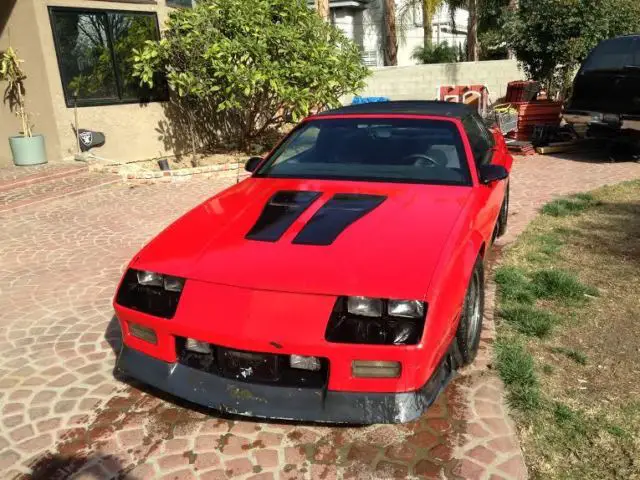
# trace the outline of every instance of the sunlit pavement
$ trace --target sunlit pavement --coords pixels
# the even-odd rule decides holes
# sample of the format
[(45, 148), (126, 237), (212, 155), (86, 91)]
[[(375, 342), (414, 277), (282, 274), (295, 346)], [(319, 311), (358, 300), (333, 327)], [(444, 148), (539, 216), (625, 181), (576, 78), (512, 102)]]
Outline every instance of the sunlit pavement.
[[(502, 386), (491, 369), (492, 314), (489, 307), (481, 350), (475, 365), (458, 376), (424, 417), (410, 424), (361, 427), (342, 427), (256, 422), (246, 419), (222, 417), (156, 392), (122, 382), (113, 376), (115, 353), (119, 345), (119, 333), (110, 302), (125, 263), (145, 242), (188, 209), (230, 184), (232, 180), (193, 179), (188, 182), (130, 186), (101, 175), (83, 171), (67, 175), (53, 167), (40, 175), (60, 174), (68, 188), (29, 181), (25, 173), (0, 172), (0, 352), (0, 477), (11, 478), (31, 473), (37, 478), (134, 478), (201, 479), (408, 478), (526, 478), (526, 473), (512, 423), (507, 416)], [(539, 206), (554, 197), (640, 176), (640, 163), (594, 163), (549, 157), (518, 157), (512, 177), (510, 231), (498, 244), (510, 243), (534, 216)], [(492, 307), (493, 285), (489, 284), (488, 306)]]

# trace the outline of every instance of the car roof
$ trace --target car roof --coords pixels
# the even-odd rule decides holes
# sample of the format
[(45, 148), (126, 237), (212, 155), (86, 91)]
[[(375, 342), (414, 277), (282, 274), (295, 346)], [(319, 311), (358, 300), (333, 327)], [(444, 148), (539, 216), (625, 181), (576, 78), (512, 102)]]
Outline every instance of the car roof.
[(472, 114), (475, 110), (466, 104), (438, 101), (414, 101), (391, 101), (366, 103), (347, 106), (322, 112), (315, 115), (312, 117), (319, 117), (335, 115), (381, 114), (394, 114), (423, 115), (459, 118), (464, 118)]

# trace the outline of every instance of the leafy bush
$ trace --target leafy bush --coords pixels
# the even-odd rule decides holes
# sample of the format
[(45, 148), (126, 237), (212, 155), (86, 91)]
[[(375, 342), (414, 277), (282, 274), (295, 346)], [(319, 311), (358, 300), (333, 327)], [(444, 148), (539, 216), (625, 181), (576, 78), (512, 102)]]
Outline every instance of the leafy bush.
[(456, 63), (459, 59), (459, 49), (455, 46), (449, 46), (447, 42), (434, 45), (422, 46), (416, 47), (412, 55), (413, 59), (423, 64), (450, 63)]
[(604, 39), (640, 30), (640, 2), (632, 0), (520, 0), (518, 9), (507, 17), (504, 30), (505, 38), (508, 45), (515, 53), (529, 77), (542, 81), (551, 94), (558, 92), (562, 93), (568, 89), (575, 71), (591, 49)]
[(268, 129), (276, 128), (291, 119), (295, 120), (307, 114), (311, 109), (338, 105), (340, 96), (353, 93), (363, 87), (368, 71), (361, 63), (359, 50), (340, 30), (322, 21), (317, 14), (306, 6), (306, 2), (284, 0), (199, 0), (193, 9), (177, 9), (170, 14), (163, 37), (159, 42), (148, 41), (145, 48), (135, 52), (134, 70), (141, 83), (152, 86), (155, 72), (163, 72), (172, 91), (187, 102), (189, 109), (208, 108), (216, 114), (215, 122), (222, 141), (235, 140), (245, 147)]

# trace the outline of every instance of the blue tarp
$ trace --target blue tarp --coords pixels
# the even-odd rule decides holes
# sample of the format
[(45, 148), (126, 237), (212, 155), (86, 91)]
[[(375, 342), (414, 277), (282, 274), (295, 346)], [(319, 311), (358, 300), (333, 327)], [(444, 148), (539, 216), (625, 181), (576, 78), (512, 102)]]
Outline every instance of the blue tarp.
[(352, 101), (352, 105), (370, 103), (387, 102), (391, 100), (387, 97), (372, 97), (374, 96), (365, 97), (355, 96)]

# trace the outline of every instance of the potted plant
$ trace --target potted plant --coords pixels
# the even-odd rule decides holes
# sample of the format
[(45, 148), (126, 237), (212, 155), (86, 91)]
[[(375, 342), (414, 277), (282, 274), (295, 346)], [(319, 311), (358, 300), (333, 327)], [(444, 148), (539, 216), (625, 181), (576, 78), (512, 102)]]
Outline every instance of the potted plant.
[(10, 47), (5, 51), (0, 53), (0, 81), (8, 82), (4, 94), (4, 103), (20, 118), (22, 125), (22, 135), (9, 137), (9, 141), (15, 165), (22, 166), (42, 164), (47, 162), (44, 135), (33, 135), (29, 119), (30, 115), (26, 112), (25, 103), (25, 90), (24, 81), (26, 77), (20, 66), (23, 60), (19, 59), (14, 49)]

